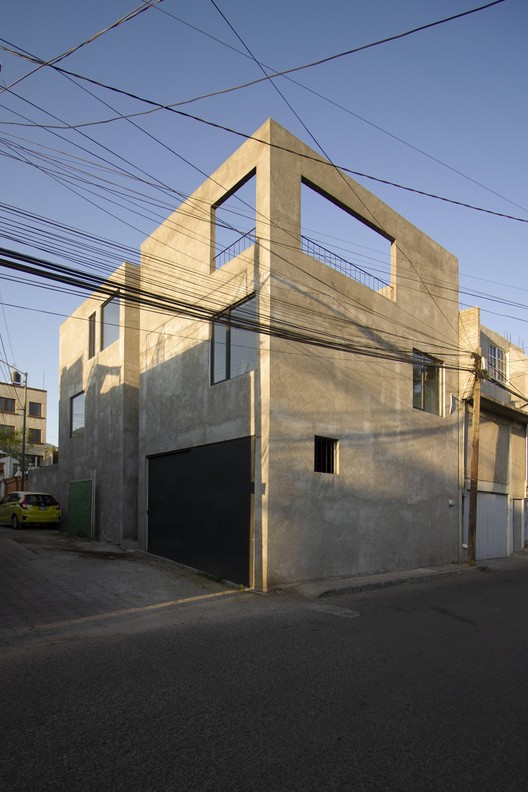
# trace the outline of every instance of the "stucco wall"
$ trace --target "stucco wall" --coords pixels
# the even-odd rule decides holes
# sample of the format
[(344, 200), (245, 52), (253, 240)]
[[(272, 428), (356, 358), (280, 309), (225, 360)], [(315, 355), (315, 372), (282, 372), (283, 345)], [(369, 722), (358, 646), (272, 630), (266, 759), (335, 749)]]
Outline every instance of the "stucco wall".
[[(156, 282), (168, 298), (185, 300), (192, 288), (197, 307), (220, 311), (256, 290), (261, 321), (277, 327), (307, 326), (314, 337), (326, 334), (356, 346), (358, 352), (375, 349), (395, 361), (260, 336), (259, 365), (254, 373), (212, 386), (209, 381), (210, 323), (143, 313), (141, 344), (139, 476), (140, 542), (146, 542), (147, 455), (253, 434), (255, 440), (254, 584), (263, 588), (286, 582), (456, 560), (459, 537), (458, 511), (448, 503), (457, 499), (459, 416), (449, 397), (458, 392), (458, 374), (444, 371), (442, 415), (437, 416), (412, 408), (412, 347), (443, 360), (443, 352), (455, 355), (458, 341), (458, 313), (452, 296), (458, 285), (456, 259), (359, 185), (343, 177), (275, 122), (267, 122), (142, 246), (142, 283)], [(392, 242), (392, 290), (379, 294), (302, 253), (299, 248), (301, 177), (317, 185)], [(213, 243), (210, 207), (254, 168), (257, 173), (257, 244), (216, 272), (211, 265)], [(313, 473), (314, 433), (339, 439), (339, 475)]]
[[(105, 349), (100, 350), (101, 306), (110, 297), (108, 292), (92, 294), (60, 327), (59, 463), (43, 473), (43, 481), (56, 482), (54, 490), (64, 509), (64, 525), (68, 526), (67, 506), (69, 482), (91, 478), (95, 483), (95, 531), (98, 538), (118, 541), (137, 540), (137, 436), (138, 414), (138, 354), (139, 320), (137, 306), (122, 300), (120, 304), (120, 338)], [(71, 398), (85, 391), (85, 425), (83, 430), (74, 436), (70, 434)], [(132, 287), (138, 283), (138, 267), (125, 263), (111, 277), (113, 284)], [(88, 354), (88, 317), (94, 313), (97, 317), (96, 352), (91, 359)]]

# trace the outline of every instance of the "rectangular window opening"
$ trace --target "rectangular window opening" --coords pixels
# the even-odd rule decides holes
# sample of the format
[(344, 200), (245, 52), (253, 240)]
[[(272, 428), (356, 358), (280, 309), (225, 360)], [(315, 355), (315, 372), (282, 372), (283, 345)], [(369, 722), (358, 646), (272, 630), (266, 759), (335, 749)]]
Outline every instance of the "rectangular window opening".
[(95, 356), (96, 352), (96, 313), (94, 312), (89, 316), (88, 323), (88, 355), (89, 359)]
[(15, 399), (4, 397), (0, 397), (0, 412), (7, 413), (15, 413)]
[(83, 391), (71, 398), (70, 409), (71, 407), (70, 418), (70, 437), (83, 432), (85, 424), (85, 393)]
[(218, 269), (241, 254), (256, 242), (256, 170), (253, 169), (212, 207), (213, 259), (213, 268)]
[(333, 474), (337, 474), (337, 458), (338, 440), (321, 436), (314, 436), (314, 472)]
[(507, 378), (506, 373), (506, 355), (503, 349), (494, 345), (490, 344), (488, 350), (488, 374), (490, 378), (502, 383), (505, 383)]
[(29, 443), (34, 444), (41, 444), (42, 440), (42, 433), (40, 429), (30, 428), (28, 430), (28, 439)]
[(33, 402), (29, 401), (29, 408), (28, 412), (29, 416), (38, 418), (42, 417), (42, 404), (37, 402)]
[(432, 414), (440, 415), (442, 408), (441, 390), (442, 380), (442, 362), (417, 350), (413, 350), (413, 407)]
[(212, 336), (211, 375), (211, 385), (240, 376), (256, 369), (258, 343), (257, 320), (257, 299), (254, 297), (228, 311), (213, 323)]
[(102, 306), (101, 313), (101, 350), (106, 348), (119, 339), (120, 329), (120, 299), (117, 295), (109, 300)]

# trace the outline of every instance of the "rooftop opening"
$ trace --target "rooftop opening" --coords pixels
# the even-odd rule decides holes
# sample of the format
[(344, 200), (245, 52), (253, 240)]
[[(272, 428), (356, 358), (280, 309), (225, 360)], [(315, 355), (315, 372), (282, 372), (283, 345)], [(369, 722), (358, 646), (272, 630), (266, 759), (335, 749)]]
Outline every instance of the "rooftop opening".
[(246, 249), (255, 243), (256, 219), (256, 171), (254, 169), (239, 182), (213, 206), (213, 265), (215, 269), (222, 267), (229, 261), (239, 255)]
[(303, 179), (301, 190), (301, 247), (302, 251), (373, 290), (388, 295), (391, 288), (391, 254), (392, 240), (366, 220), (354, 214), (337, 200), (312, 183)]

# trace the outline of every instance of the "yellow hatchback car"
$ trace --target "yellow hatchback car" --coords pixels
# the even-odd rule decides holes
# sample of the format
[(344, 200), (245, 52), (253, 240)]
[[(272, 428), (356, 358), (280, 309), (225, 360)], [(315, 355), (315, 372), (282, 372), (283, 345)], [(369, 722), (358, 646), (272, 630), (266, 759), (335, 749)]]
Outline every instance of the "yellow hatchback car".
[(61, 519), (61, 510), (60, 505), (52, 495), (48, 493), (26, 492), (19, 491), (8, 494), (0, 500), (0, 523), (9, 524), (16, 529), (26, 524), (49, 524), (60, 525)]

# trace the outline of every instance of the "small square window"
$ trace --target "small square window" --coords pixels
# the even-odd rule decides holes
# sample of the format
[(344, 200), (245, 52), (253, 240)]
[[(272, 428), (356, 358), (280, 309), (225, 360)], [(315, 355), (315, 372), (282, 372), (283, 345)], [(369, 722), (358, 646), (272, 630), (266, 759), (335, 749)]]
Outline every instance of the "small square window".
[(314, 436), (314, 472), (333, 474), (337, 474), (337, 458), (338, 440), (320, 436)]

